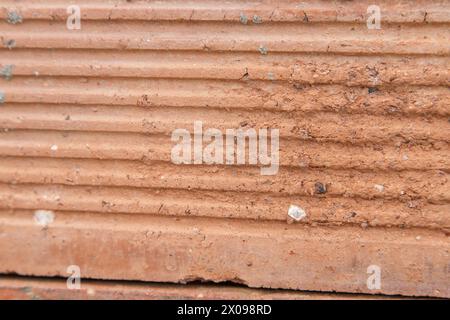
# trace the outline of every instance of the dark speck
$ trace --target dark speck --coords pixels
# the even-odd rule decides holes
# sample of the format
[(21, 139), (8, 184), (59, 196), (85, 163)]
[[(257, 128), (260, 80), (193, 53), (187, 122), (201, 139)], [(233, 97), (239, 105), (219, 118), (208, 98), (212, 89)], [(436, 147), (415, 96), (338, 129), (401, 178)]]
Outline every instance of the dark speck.
[(320, 182), (316, 182), (315, 185), (315, 192), (318, 194), (323, 194), (327, 192), (327, 189), (325, 185)]

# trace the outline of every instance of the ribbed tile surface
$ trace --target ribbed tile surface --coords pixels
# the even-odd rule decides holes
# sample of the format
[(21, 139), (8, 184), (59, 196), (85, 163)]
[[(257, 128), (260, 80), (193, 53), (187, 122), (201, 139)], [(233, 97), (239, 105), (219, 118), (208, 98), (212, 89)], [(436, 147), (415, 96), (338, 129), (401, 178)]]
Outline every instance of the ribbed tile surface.
[[(450, 1), (233, 1), (122, 1), (2, 0), (0, 7), (0, 158), (0, 273), (41, 276), (66, 276), (67, 265), (79, 265), (83, 278), (180, 282), (196, 280), (241, 282), (252, 287), (450, 297), (450, 187)], [(175, 164), (171, 161), (172, 131), (182, 128), (192, 132), (195, 121), (202, 121), (204, 129), (280, 129), (280, 167), (276, 175), (261, 175), (259, 165)], [(366, 25), (368, 5), (377, 4), (381, 9), (381, 30), (369, 30)], [(81, 30), (66, 29), (67, 7), (78, 4), (81, 10)], [(381, 288), (373, 290), (367, 286), (367, 268), (373, 264), (381, 268)], [(291, 225), (287, 215), (291, 204), (305, 209), (307, 217)], [(36, 221), (35, 210), (51, 210), (55, 216), (46, 227)]]

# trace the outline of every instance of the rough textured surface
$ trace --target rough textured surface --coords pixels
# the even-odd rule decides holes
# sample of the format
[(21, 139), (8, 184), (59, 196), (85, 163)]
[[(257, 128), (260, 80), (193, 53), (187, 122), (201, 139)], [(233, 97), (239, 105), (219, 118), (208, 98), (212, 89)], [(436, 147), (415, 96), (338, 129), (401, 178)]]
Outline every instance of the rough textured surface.
[[(450, 1), (376, 1), (382, 11), (381, 30), (366, 29), (366, 9), (373, 1), (231, 1), (201, 0), (187, 3), (179, 0), (159, 1), (79, 0), (82, 18), (80, 31), (66, 29), (66, 0), (3, 0), (0, 8), (0, 273), (40, 276), (65, 276), (68, 264), (80, 265), (83, 278), (183, 282), (195, 280), (240, 282), (252, 287), (423, 296), (450, 297), (450, 183)], [(278, 128), (280, 132), (280, 169), (276, 176), (261, 176), (257, 166), (177, 165), (170, 163), (171, 132), (178, 128), (192, 129), (194, 121), (203, 121), (204, 128)], [(382, 272), (381, 290), (369, 290), (366, 284), (368, 265), (380, 265)], [(294, 224), (287, 215), (290, 205), (302, 208), (307, 215)]]

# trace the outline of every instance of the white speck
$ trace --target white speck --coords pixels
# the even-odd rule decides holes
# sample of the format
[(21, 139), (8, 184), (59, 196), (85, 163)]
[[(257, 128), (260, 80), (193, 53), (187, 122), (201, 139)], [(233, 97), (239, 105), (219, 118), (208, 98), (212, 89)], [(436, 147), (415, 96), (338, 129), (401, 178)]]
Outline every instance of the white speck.
[(421, 238), (421, 236), (416, 236), (416, 240), (420, 240)]
[(362, 228), (366, 229), (368, 227), (368, 223), (366, 222), (362, 222), (361, 225)]
[(306, 217), (306, 213), (303, 209), (299, 207), (291, 204), (288, 210), (288, 216), (292, 218), (297, 221), (299, 221), (302, 219)]
[(404, 155), (403, 155), (402, 159), (405, 161), (409, 159), (409, 158), (406, 154)]
[(34, 76), (37, 76), (35, 77), (39, 76), (39, 72), (38, 71), (34, 71)]
[(52, 151), (57, 151), (58, 150), (58, 146), (56, 145), (52, 145), (51, 148)]
[(384, 191), (384, 186), (379, 184), (375, 184), (374, 187), (377, 191), (382, 192)]
[(95, 291), (94, 289), (90, 288), (87, 289), (87, 294), (90, 296), (94, 296), (96, 292)]
[(36, 210), (34, 213), (34, 219), (37, 224), (41, 226), (46, 227), (51, 223), (54, 221), (54, 215), (53, 211), (43, 210)]

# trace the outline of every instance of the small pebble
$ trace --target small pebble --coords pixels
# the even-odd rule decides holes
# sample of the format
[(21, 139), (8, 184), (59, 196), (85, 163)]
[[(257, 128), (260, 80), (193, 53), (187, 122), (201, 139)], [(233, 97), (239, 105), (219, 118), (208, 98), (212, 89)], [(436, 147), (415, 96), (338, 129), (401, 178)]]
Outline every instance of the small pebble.
[(306, 217), (306, 213), (304, 209), (300, 207), (294, 205), (290, 205), (289, 209), (288, 210), (288, 216), (295, 220), (295, 221), (299, 221)]
[(384, 186), (379, 184), (375, 184), (374, 187), (377, 191), (382, 192), (384, 191)]
[(324, 184), (320, 182), (316, 182), (315, 185), (315, 192), (318, 194), (323, 194), (327, 192), (326, 184), (325, 186)]

